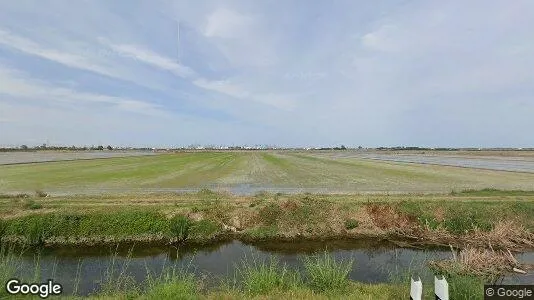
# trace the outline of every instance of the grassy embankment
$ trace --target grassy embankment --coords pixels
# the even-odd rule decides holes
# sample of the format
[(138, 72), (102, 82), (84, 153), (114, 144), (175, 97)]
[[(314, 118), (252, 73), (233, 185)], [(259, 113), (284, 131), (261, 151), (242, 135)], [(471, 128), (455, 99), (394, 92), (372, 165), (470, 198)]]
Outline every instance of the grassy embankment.
[[(457, 285), (458, 292), (479, 294), (485, 276), (497, 276), (511, 271), (513, 267), (523, 268), (502, 250), (520, 250), (533, 245), (534, 214), (534, 193), (521, 191), (507, 192), (495, 190), (469, 191), (445, 195), (303, 195), (287, 195), (263, 193), (248, 197), (238, 197), (204, 190), (198, 193), (181, 195), (161, 194), (148, 196), (56, 197), (13, 197), (0, 200), (0, 235), (4, 244), (15, 241), (37, 245), (95, 244), (134, 241), (172, 243), (208, 243), (219, 239), (238, 238), (243, 240), (356, 238), (366, 236), (394, 239), (405, 244), (451, 244), (464, 249), (458, 261), (435, 262), (432, 266), (437, 272), (447, 274), (452, 285)], [(347, 282), (347, 289), (336, 290), (337, 296), (356, 299), (368, 297), (380, 299), (398, 298), (405, 293), (406, 277), (402, 284), (375, 285)], [(203, 288), (191, 283), (191, 276), (161, 279), (145, 285), (151, 287), (148, 291), (137, 287), (140, 297), (152, 293), (178, 293), (185, 283), (192, 294)], [(298, 286), (282, 282), (274, 291), (263, 292), (276, 298), (322, 298), (330, 296), (326, 292), (314, 290), (308, 283), (301, 282)], [(206, 298), (250, 298), (254, 296), (242, 288), (233, 287), (221, 291), (201, 290)], [(105, 296), (123, 298), (124, 291), (114, 292)], [(492, 247), (491, 253), (482, 249)]]
[(237, 238), (253, 240), (270, 239), (313, 239), (350, 238), (368, 236), (397, 239), (401, 238), (413, 244), (450, 244), (461, 247), (469, 245), (482, 247), (490, 245), (494, 248), (516, 249), (533, 246), (534, 214), (534, 192), (485, 190), (441, 195), (316, 195), (309, 194), (291, 195), (260, 193), (254, 196), (239, 197), (207, 190), (189, 194), (162, 194), (127, 196), (84, 196), (42, 197), (5, 196), (0, 201), (0, 235), (4, 241), (20, 241), (32, 244), (76, 244), (109, 243), (124, 241), (195, 242), (203, 243), (226, 238)]

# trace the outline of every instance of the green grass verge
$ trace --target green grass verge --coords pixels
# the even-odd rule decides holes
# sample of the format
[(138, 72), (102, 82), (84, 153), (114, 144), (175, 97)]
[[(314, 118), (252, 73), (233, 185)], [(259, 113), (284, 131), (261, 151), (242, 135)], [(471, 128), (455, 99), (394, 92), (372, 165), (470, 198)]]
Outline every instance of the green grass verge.
[(134, 210), (130, 211), (97, 212), (80, 214), (72, 213), (60, 213), (36, 214), (9, 220), (0, 220), (0, 237), (11, 236), (23, 238), (26, 243), (33, 244), (41, 244), (59, 238), (67, 243), (94, 237), (103, 239), (112, 238), (116, 239), (138, 237), (162, 237), (177, 241), (196, 240), (200, 241), (212, 239), (221, 229), (220, 225), (210, 220), (193, 221), (183, 216), (178, 216), (168, 219), (163, 215), (155, 211), (145, 211)]
[(534, 228), (534, 221), (531, 217), (534, 213), (534, 203), (527, 201), (503, 201), (499, 202), (495, 201), (452, 201), (438, 203), (432, 202), (427, 203), (419, 201), (403, 201), (396, 206), (399, 212), (406, 214), (412, 218), (417, 219), (420, 225), (432, 229), (442, 228), (453, 234), (463, 234), (471, 232), (476, 229), (484, 231), (488, 231), (492, 230), (498, 221), (513, 220), (524, 226), (530, 230)]

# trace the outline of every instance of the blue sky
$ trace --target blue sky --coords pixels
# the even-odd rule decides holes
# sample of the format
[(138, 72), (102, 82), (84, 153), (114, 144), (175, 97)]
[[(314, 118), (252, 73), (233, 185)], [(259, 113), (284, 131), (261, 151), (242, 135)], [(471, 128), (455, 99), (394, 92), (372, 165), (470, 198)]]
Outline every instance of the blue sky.
[(105, 144), (145, 146), (177, 146), (195, 144), (317, 146), (323, 145), (378, 146), (412, 145), (425, 146), (525, 147), (534, 146), (534, 35), (534, 1), (352, 1), (193, 1), (149, 0), (3, 1), (0, 5), (0, 145), (74, 144), (79, 145)]

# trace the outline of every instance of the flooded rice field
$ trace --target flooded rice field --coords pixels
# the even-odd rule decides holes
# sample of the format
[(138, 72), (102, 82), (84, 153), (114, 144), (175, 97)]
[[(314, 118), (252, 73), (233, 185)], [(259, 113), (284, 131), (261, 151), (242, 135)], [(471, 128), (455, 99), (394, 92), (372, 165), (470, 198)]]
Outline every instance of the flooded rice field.
[(328, 154), (329, 157), (336, 158), (358, 158), (385, 161), (402, 162), (424, 164), (432, 164), (448, 166), (485, 169), (503, 171), (525, 172), (534, 173), (534, 159), (522, 157), (487, 157), (465, 156), (430, 155), (418, 154), (391, 154), (369, 153), (352, 153), (336, 153)]
[(85, 151), (67, 152), (51, 151), (49, 152), (39, 151), (33, 152), (0, 152), (0, 165), (31, 163), (44, 162), (61, 161), (108, 158), (119, 157), (125, 157), (147, 155), (152, 155), (156, 153), (148, 151)]
[[(37, 268), (41, 278), (54, 278), (56, 282), (61, 283), (67, 295), (75, 291), (81, 295), (88, 295), (99, 290), (103, 282), (118, 276), (127, 277), (141, 284), (147, 277), (147, 273), (157, 277), (165, 268), (173, 267), (193, 273), (202, 278), (206, 287), (218, 286), (222, 280), (234, 278), (238, 267), (245, 261), (264, 261), (270, 257), (275, 257), (283, 264), (294, 270), (303, 270), (303, 257), (326, 251), (337, 260), (353, 260), (354, 264), (349, 276), (351, 280), (367, 283), (391, 282), (401, 277), (406, 278), (408, 273), (425, 278), (432, 278), (432, 274), (425, 264), (430, 260), (450, 258), (452, 255), (449, 249), (438, 248), (428, 249), (415, 249), (399, 247), (390, 242), (364, 239), (360, 240), (331, 241), (267, 242), (248, 244), (237, 240), (197, 247), (184, 247), (137, 245), (114, 247), (91, 247), (79, 248), (71, 247), (36, 250), (28, 250), (16, 258), (19, 269), (19, 276), (34, 278)], [(534, 274), (504, 277), (498, 282), (511, 283), (534, 283)], [(517, 259), (523, 262), (534, 262), (534, 252), (518, 255)]]
[[(100, 160), (91, 158), (101, 158), (113, 155), (125, 156), (151, 154), (151, 152), (125, 152), (106, 151), (94, 153), (27, 153), (3, 154), (4, 164), (0, 166), (0, 193), (25, 193), (42, 190), (52, 195), (70, 194), (133, 193), (162, 192), (192, 192), (205, 188), (219, 191), (224, 190), (236, 195), (250, 195), (262, 191), (287, 194), (304, 193), (337, 194), (360, 193), (439, 193), (457, 190), (492, 188), (506, 190), (534, 190), (534, 158), (526, 157), (522, 160), (514, 158), (483, 158), (413, 155), (390, 155), (357, 151), (316, 152), (296, 153), (287, 151), (275, 152), (209, 152), (191, 152)], [(25, 164), (21, 162), (58, 159), (63, 160), (70, 159), (80, 160), (49, 163)], [(410, 162), (417, 163), (391, 163), (386, 160)], [(457, 165), (465, 168), (453, 168), (441, 165)], [(23, 154), (38, 156), (22, 158)], [(4, 165), (16, 161), (19, 165)], [(495, 170), (518, 171), (507, 172)], [(84, 157), (79, 155), (93, 155)]]

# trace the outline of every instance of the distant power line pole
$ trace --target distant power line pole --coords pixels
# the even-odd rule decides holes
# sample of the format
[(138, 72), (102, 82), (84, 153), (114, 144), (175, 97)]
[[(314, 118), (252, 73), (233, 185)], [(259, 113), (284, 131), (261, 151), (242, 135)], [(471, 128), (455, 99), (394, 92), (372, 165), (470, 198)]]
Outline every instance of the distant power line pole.
[(177, 22), (177, 60), (179, 64), (180, 62), (180, 43), (181, 35), (180, 24), (180, 20), (176, 20)]

